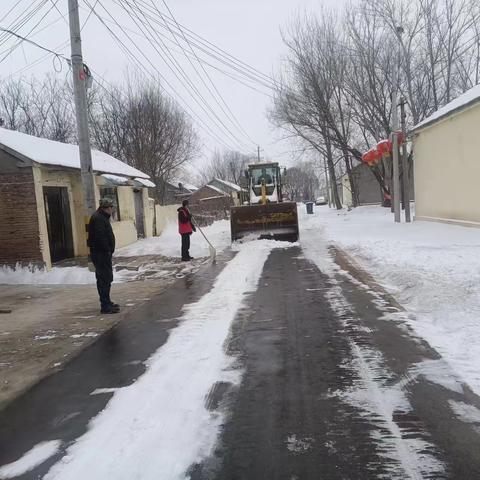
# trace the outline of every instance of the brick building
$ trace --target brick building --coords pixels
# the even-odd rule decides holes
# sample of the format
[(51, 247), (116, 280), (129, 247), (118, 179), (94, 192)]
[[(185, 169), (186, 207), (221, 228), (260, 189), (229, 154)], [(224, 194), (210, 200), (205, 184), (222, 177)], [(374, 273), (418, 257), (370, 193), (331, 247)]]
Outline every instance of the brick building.
[[(83, 194), (78, 147), (35, 137), (21, 133), (0, 128), (0, 264), (32, 263), (49, 267), (54, 262), (88, 253), (83, 212)], [(92, 157), (96, 187), (96, 197), (109, 196), (115, 204), (115, 212), (112, 219), (112, 225), (119, 247), (132, 243), (139, 237), (153, 236), (155, 211), (154, 204), (148, 195), (148, 187), (154, 187), (147, 175), (106, 154), (93, 150)]]
[(206, 224), (212, 223), (213, 221), (228, 218), (230, 209), (234, 204), (234, 200), (230, 194), (212, 185), (205, 185), (192, 194), (189, 200), (190, 204), (190, 208), (197, 218), (199, 220)]

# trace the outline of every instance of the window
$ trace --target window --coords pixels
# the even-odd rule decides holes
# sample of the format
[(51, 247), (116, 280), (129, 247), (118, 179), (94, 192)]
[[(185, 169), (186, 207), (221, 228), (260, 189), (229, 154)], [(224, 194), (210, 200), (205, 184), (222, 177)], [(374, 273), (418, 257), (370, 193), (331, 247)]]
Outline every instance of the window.
[(113, 202), (113, 206), (112, 221), (120, 221), (120, 215), (118, 199), (117, 191), (117, 187), (100, 187), (100, 198), (109, 198)]

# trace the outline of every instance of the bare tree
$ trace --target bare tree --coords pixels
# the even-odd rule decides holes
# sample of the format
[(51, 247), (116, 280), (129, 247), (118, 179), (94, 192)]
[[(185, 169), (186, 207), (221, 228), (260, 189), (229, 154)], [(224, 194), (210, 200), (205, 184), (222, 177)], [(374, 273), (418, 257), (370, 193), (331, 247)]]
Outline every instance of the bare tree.
[(286, 197), (293, 201), (313, 201), (315, 198), (319, 190), (320, 184), (319, 180), (315, 173), (315, 168), (312, 162), (301, 162), (288, 169), (284, 181), (283, 190)]
[(75, 124), (71, 91), (68, 84), (59, 81), (54, 77), (47, 76), (43, 81), (33, 79), (29, 81), (23, 79), (5, 81), (2, 85), (0, 92), (0, 115), (4, 120), (4, 127), (11, 129), (21, 131), (32, 135), (63, 142), (75, 142)]
[(202, 183), (207, 183), (214, 178), (218, 178), (224, 180), (229, 181), (239, 186), (241, 182), (248, 164), (252, 162), (252, 157), (237, 151), (227, 150), (223, 151), (215, 150), (212, 155), (209, 161), (202, 170), (201, 177)]
[[(392, 103), (393, 75), (395, 64), (399, 67), (400, 74), (399, 85), (401, 94), (408, 104), (407, 126), (414, 125), (480, 80), (480, 3), (476, 0), (360, 0), (359, 4), (349, 6), (340, 18), (323, 10), (320, 18), (309, 17), (294, 20), (284, 40), (288, 48), (288, 55), (283, 65), (270, 117), (275, 125), (288, 131), (291, 136), (312, 146), (326, 158), (335, 206), (340, 207), (336, 183), (339, 174), (348, 174), (354, 199), (356, 195), (352, 172), (353, 165), (362, 158), (360, 154), (391, 134)], [(384, 193), (390, 193), (391, 160), (387, 156), (371, 169)]]
[(147, 173), (157, 185), (156, 192), (157, 200), (163, 202), (166, 184), (175, 170), (182, 165), (193, 160), (200, 150), (199, 138), (190, 120), (185, 113), (175, 102), (164, 95), (158, 86), (150, 83), (135, 82), (129, 83), (125, 89), (114, 87), (108, 91), (97, 91), (89, 100), (93, 142), (100, 149)]

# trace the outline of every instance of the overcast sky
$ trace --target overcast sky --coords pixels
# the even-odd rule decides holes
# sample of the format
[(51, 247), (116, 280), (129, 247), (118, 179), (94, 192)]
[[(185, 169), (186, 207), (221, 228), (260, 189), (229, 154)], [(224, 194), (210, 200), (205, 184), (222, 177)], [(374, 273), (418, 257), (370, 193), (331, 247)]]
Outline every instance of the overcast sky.
[[(286, 164), (291, 164), (293, 146), (287, 142), (280, 142), (281, 132), (275, 131), (266, 119), (266, 111), (270, 104), (270, 98), (246, 87), (211, 68), (205, 67), (235, 118), (231, 118), (227, 108), (219, 97), (215, 101), (188, 61), (180, 53), (172, 52), (187, 76), (196, 86), (215, 114), (208, 110), (210, 119), (195, 101), (202, 102), (191, 86), (182, 84), (144, 36), (149, 26), (138, 27), (124, 10), (112, 0), (79, 0), (81, 21), (85, 21), (89, 13), (87, 4), (96, 5), (96, 11), (150, 73), (158, 78), (160, 73), (165, 76), (163, 87), (195, 117), (201, 117), (203, 128), (197, 127), (205, 144), (204, 158), (215, 148), (224, 148), (224, 144), (241, 151), (254, 153), (257, 143), (262, 147), (262, 154)], [(343, 0), (168, 0), (168, 4), (178, 22), (260, 71), (270, 75), (277, 71), (280, 58), (285, 52), (279, 32), (298, 11), (319, 13), (322, 6), (338, 8)], [(2, 0), (0, 4), (0, 27), (9, 28), (15, 19), (37, 5), (45, 4), (28, 23), (17, 32), (25, 36), (46, 13), (47, 15), (28, 37), (44, 46), (69, 56), (69, 35), (67, 23), (61, 16), (67, 14), (67, 0)], [(134, 63), (121, 49), (118, 43), (95, 15), (91, 15), (83, 31), (84, 60), (97, 75), (112, 83), (121, 81), (127, 68), (131, 69)], [(23, 43), (0, 64), (0, 78), (13, 74), (17, 77), (42, 76), (49, 72), (61, 76), (69, 75), (68, 66), (64, 65), (58, 74), (59, 62), (53, 63), (53, 57), (33, 46)], [(0, 45), (0, 60), (17, 41), (12, 39)], [(216, 93), (200, 67), (195, 65), (211, 91)], [(163, 0), (153, 0), (160, 11), (167, 13)], [(138, 0), (139, 4), (148, 5), (154, 14), (152, 0)], [(162, 37), (170, 48), (178, 50), (178, 45)], [(168, 30), (157, 28), (158, 33), (171, 38)], [(220, 121), (233, 133), (234, 138), (219, 125)], [(43, 61), (31, 67), (33, 63), (42, 56)], [(132, 44), (136, 43), (147, 59)], [(1, 19), (13, 7), (15, 7), (6, 18)], [(269, 89), (258, 87), (267, 94)], [(121, 25), (122, 29), (116, 26), (114, 21)], [(26, 66), (31, 68), (20, 72)], [(57, 9), (52, 8), (56, 1)]]

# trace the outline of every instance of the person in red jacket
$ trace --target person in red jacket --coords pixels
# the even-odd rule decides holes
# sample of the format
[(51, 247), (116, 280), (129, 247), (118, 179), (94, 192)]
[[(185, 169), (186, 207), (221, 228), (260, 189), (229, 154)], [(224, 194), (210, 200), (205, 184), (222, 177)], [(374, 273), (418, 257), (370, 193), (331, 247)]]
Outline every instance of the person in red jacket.
[(196, 231), (196, 229), (192, 221), (192, 216), (188, 208), (189, 200), (184, 200), (181, 207), (177, 209), (178, 213), (178, 217), (179, 231), (182, 239), (181, 248), (182, 257), (182, 261), (186, 261), (193, 260), (189, 253), (190, 243), (190, 237), (192, 233)]

